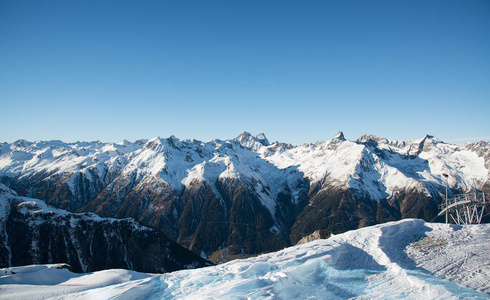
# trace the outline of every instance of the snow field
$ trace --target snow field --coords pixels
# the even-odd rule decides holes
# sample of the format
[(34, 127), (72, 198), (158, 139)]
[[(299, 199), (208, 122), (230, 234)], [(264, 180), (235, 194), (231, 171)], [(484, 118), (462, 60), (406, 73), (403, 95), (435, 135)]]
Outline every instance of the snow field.
[(225, 264), (194, 270), (186, 270), (164, 274), (143, 274), (125, 270), (109, 270), (85, 274), (75, 274), (65, 270), (59, 270), (50, 265), (0, 269), (0, 299), (42, 299), (50, 297), (68, 299), (74, 298), (91, 299), (132, 299), (136, 298), (157, 299), (348, 299), (489, 299), (488, 288), (490, 269), (488, 259), (490, 251), (490, 225), (460, 226), (427, 223), (421, 220), (408, 219), (360, 229), (333, 236), (325, 240), (318, 240), (249, 259), (237, 260)]

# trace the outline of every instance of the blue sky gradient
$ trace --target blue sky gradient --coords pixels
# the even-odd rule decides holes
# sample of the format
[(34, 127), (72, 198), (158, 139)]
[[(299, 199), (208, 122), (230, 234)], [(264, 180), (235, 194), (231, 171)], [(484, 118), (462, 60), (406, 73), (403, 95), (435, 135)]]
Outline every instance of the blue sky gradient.
[(0, 119), (0, 141), (59, 139), (65, 141), (88, 140), (114, 141), (171, 136), (204, 140), (233, 138), (244, 131), (265, 133), (269, 139), (298, 144), (330, 139), (339, 131), (343, 131), (347, 139), (355, 140), (365, 132), (392, 139), (405, 140), (422, 138), (427, 132), (447, 142), (458, 143), (478, 139), (490, 140), (490, 0), (454, 1), (124, 1), (48, 1), (0, 0), (0, 106), (3, 112)]

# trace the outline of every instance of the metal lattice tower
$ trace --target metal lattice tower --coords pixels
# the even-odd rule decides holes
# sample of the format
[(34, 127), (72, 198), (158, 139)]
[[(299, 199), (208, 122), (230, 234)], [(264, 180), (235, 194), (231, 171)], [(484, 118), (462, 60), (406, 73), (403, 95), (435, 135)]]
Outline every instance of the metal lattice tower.
[(448, 223), (448, 215), (454, 223), (459, 225), (480, 224), (483, 217), (486, 206), (488, 203), (489, 194), (473, 192), (456, 195), (457, 196), (453, 198), (448, 199), (446, 195), (446, 201), (439, 206), (442, 211), (437, 215), (440, 216), (446, 213), (446, 223)]

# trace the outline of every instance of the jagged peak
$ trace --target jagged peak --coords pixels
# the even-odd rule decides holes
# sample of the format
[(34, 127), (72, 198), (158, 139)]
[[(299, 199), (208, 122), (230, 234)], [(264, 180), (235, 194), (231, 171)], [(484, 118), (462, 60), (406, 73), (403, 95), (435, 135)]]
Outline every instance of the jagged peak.
[(423, 138), (419, 140), (419, 144), (423, 144), (428, 140), (432, 140), (433, 138), (433, 136), (428, 134), (426, 134)]
[(28, 141), (23, 139), (18, 139), (20, 140), (15, 141), (13, 144), (18, 147), (22, 147), (24, 148), (29, 147), (32, 143)]
[(267, 138), (264, 133), (260, 133), (254, 137), (265, 146), (269, 146), (270, 144), (268, 139)]
[(251, 137), (253, 135), (247, 131), (246, 131), (242, 132), (242, 133), (238, 135), (236, 139), (245, 138)]
[(148, 143), (149, 140), (147, 139), (139, 139), (137, 140), (133, 143), (140, 145), (146, 145), (144, 144)]
[(164, 146), (164, 142), (162, 138), (158, 137), (155, 137), (146, 142), (146, 143), (144, 146), (145, 148), (153, 150), (157, 152), (163, 150)]
[(166, 138), (156, 137), (151, 139), (146, 143), (144, 147), (148, 149), (151, 149), (157, 152), (161, 152), (162, 151), (167, 147), (171, 147), (177, 149), (181, 149), (182, 147), (182, 141), (173, 135), (169, 136), (171, 137)]
[(250, 133), (246, 131), (242, 132), (239, 136), (234, 139), (244, 146), (249, 147), (253, 146), (250, 144), (256, 142), (264, 146), (269, 146), (270, 144), (264, 133), (260, 133), (255, 136)]
[(440, 141), (432, 135), (428, 134), (427, 134), (420, 140), (419, 144), (424, 146), (425, 142), (430, 141), (432, 143), (439, 143)]
[(468, 148), (466, 149), (473, 148), (480, 148), (478, 147), (486, 148), (490, 148), (490, 141), (480, 140), (482, 141), (474, 142), (469, 142), (465, 143), (464, 148)]
[(160, 143), (162, 142), (162, 138), (158, 136), (156, 137), (155, 137), (147, 141), (147, 143), (154, 142)]
[(427, 134), (419, 141), (422, 143), (426, 141), (431, 141), (437, 143), (441, 143), (441, 142), (443, 143), (444, 142), (440, 140), (433, 135), (429, 134)]
[(333, 140), (334, 139), (345, 141), (346, 140), (342, 131), (340, 131), (334, 136)]
[(167, 143), (172, 147), (180, 150), (181, 148), (182, 150), (182, 144), (181, 140), (173, 135), (170, 136), (170, 137), (166, 139)]
[(366, 142), (371, 140), (376, 141), (380, 140), (381, 138), (378, 136), (372, 134), (368, 134), (366, 133), (364, 134), (356, 140), (356, 142), (361, 143)]
[(260, 133), (255, 136), (258, 140), (259, 139), (263, 140), (263, 139), (267, 140), (265, 133)]
[(368, 146), (377, 147), (379, 143), (380, 144), (388, 144), (389, 142), (386, 138), (382, 138), (378, 136), (370, 134), (364, 134), (356, 140), (356, 143), (361, 144), (367, 145)]

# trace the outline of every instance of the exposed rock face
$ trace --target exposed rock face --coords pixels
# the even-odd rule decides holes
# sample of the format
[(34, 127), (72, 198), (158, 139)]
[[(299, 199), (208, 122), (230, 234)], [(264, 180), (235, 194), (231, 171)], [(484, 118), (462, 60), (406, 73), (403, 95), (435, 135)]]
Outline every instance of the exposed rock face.
[(322, 229), (324, 230), (317, 230), (311, 234), (302, 238), (301, 239), (296, 245), (300, 245), (303, 244), (319, 239), (326, 239), (330, 237), (331, 236), (331, 232), (328, 230)]
[(130, 218), (119, 220), (101, 218), (92, 213), (76, 214), (47, 206), (43, 201), (18, 196), (0, 183), (0, 267), (35, 264), (68, 263), (74, 272), (88, 272), (106, 269), (123, 268), (143, 272), (160, 273), (189, 268), (193, 268), (205, 266), (207, 262), (193, 253), (170, 240), (164, 235), (156, 230), (142, 226)]
[(404, 218), (421, 218), (431, 221), (437, 216), (439, 204), (445, 192), (446, 181), (442, 173), (449, 174), (450, 195), (470, 189), (490, 190), (488, 167), (488, 142), (462, 148), (442, 142), (429, 135), (415, 141), (393, 141), (365, 134), (356, 141), (348, 141), (340, 131), (332, 140), (297, 146), (276, 142), (271, 144), (263, 134), (255, 136), (245, 132), (233, 140), (201, 142), (194, 140), (180, 140), (174, 137), (118, 143), (64, 143), (57, 141), (32, 143), (24, 141), (0, 145), (0, 180), (19, 194), (42, 199), (52, 205), (75, 212), (94, 212), (102, 216), (120, 218), (132, 217), (144, 224), (157, 229), (169, 237), (202, 256), (210, 256), (213, 252), (226, 250), (230, 255), (258, 253), (277, 250), (294, 243), (322, 227), (336, 233), (373, 224)]

